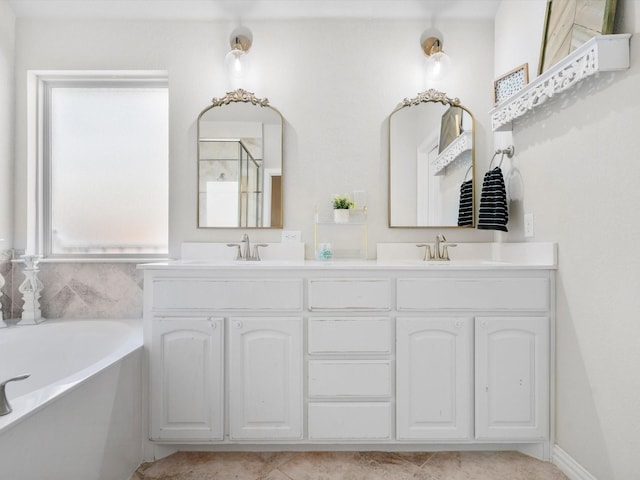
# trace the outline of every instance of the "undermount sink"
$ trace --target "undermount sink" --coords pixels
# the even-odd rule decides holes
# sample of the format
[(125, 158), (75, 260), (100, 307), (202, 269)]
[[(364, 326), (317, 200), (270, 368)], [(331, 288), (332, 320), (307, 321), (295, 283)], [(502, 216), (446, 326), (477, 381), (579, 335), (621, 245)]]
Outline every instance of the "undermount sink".
[(390, 265), (421, 265), (432, 268), (487, 266), (540, 266), (553, 267), (557, 266), (557, 258), (556, 245), (552, 243), (525, 242), (521, 243), (456, 243), (456, 247), (450, 246), (449, 251), (450, 260), (424, 260), (425, 247), (418, 247), (417, 243), (382, 243), (377, 245), (377, 260), (379, 264)]
[(227, 266), (232, 266), (240, 268), (244, 267), (277, 266), (282, 266), (303, 264), (305, 261), (289, 260), (267, 260), (251, 261), (239, 260), (217, 259), (195, 259), (191, 260), (187, 259), (188, 260), (177, 260), (171, 263), (177, 265), (200, 266), (218, 266), (222, 267)]
[(466, 260), (451, 260), (447, 261), (415, 259), (407, 260), (403, 259), (397, 260), (382, 260), (378, 259), (376, 264), (387, 266), (420, 266), (432, 268), (468, 267), (479, 266), (507, 266), (513, 264), (510, 262), (506, 262), (490, 260), (474, 260), (470, 259)]
[(286, 264), (304, 262), (304, 243), (296, 242), (274, 243), (265, 243), (269, 246), (259, 248), (261, 260), (253, 260), (235, 259), (236, 249), (228, 246), (227, 242), (223, 243), (193, 242), (186, 242), (182, 244), (181, 259), (175, 262), (176, 263), (187, 265), (231, 265), (236, 266), (251, 265), (253, 266), (278, 263)]
[(437, 266), (462, 266), (485, 265), (511, 265), (511, 262), (507, 262), (491, 260), (457, 260), (441, 261), (423, 260), (422, 262), (428, 265)]

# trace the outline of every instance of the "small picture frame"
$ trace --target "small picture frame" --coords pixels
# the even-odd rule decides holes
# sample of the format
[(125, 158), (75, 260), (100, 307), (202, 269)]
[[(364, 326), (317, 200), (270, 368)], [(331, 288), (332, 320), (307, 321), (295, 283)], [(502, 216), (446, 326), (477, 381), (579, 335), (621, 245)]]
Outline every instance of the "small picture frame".
[(527, 85), (529, 80), (528, 75), (528, 64), (526, 63), (519, 66), (498, 78), (494, 82), (494, 105), (497, 105), (519, 91)]

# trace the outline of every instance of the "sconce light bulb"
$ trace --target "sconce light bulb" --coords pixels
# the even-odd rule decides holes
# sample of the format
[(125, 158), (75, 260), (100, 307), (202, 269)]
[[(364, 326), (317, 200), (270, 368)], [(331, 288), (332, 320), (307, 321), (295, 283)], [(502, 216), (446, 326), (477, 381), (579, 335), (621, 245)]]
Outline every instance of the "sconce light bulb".
[(225, 60), (225, 64), (230, 75), (235, 77), (242, 76), (244, 68), (244, 58), (246, 54), (245, 52), (239, 49), (233, 49), (226, 55)]
[(240, 26), (233, 31), (229, 39), (231, 49), (226, 55), (224, 61), (225, 69), (227, 74), (229, 85), (233, 90), (241, 87), (246, 87), (245, 83), (250, 73), (251, 65), (250, 57), (248, 53), (251, 47), (253, 39), (251, 32), (245, 27)]
[(242, 73), (242, 66), (241, 59), (241, 55), (236, 55), (233, 63), (234, 69), (234, 73), (238, 75)]
[(450, 69), (451, 63), (451, 58), (445, 53), (441, 51), (429, 55), (426, 59), (426, 78), (433, 81), (439, 81), (445, 77)]

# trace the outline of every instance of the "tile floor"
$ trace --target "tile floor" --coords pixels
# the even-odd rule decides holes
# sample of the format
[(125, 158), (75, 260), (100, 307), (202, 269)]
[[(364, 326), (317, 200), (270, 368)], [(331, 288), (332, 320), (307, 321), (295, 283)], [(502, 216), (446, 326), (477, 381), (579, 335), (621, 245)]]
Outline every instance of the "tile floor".
[(545, 480), (567, 480), (566, 476), (550, 463), (537, 460), (516, 452), (448, 452), (426, 453), (346, 452), (284, 452), (280, 453), (232, 452), (180, 452), (155, 462), (142, 464), (129, 480), (348, 480)]

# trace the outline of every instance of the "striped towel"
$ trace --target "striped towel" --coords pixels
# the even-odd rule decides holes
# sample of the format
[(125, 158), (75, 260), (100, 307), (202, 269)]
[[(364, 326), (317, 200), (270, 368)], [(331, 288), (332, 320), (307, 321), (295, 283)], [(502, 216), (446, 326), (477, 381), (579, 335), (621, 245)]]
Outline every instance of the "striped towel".
[(461, 183), (458, 218), (458, 226), (473, 226), (473, 180), (468, 180)]
[(495, 167), (494, 169), (487, 172), (484, 177), (480, 203), (479, 216), (477, 228), (480, 229), (508, 231), (506, 226), (508, 222), (508, 210), (506, 198), (506, 191), (504, 179), (500, 167)]

